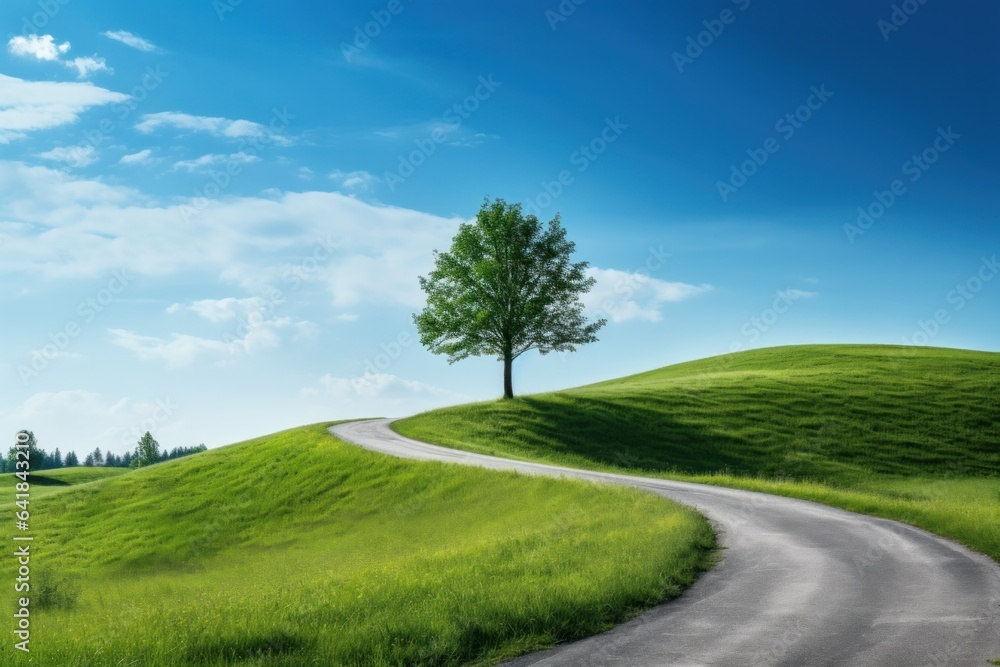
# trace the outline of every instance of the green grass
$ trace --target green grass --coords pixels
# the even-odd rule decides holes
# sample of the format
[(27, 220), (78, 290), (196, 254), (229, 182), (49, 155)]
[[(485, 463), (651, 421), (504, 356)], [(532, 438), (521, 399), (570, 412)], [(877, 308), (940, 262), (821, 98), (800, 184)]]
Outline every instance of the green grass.
[[(98, 665), (440, 665), (484, 664), (604, 630), (679, 592), (711, 564), (715, 540), (706, 521), (695, 512), (651, 494), (579, 482), (396, 459), (349, 446), (331, 437), (320, 423), (98, 481), (66, 487), (38, 499), (44, 486), (32, 489), (32, 664), (64, 667)], [(0, 559), (0, 578), (13, 582), (13, 558)], [(2, 664), (15, 664), (9, 637), (0, 650)], [(11, 521), (4, 521), (0, 536), (10, 544)], [(13, 495), (5, 479), (0, 492)]]
[(564, 391), (441, 409), (393, 423), (403, 435), (442, 445), (515, 458), (594, 469), (695, 480), (810, 499), (856, 511), (905, 521), (959, 541), (1000, 561), (1000, 353), (891, 346), (819, 345), (771, 348), (680, 364), (633, 376)]

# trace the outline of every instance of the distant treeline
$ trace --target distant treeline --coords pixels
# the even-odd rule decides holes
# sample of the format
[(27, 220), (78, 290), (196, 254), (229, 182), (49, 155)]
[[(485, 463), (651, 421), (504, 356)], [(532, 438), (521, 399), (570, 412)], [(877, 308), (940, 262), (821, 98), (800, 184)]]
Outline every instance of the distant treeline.
[(176, 447), (170, 450), (164, 449), (160, 451), (158, 444), (148, 432), (141, 437), (134, 451), (119, 455), (112, 452), (103, 453), (99, 447), (84, 456), (82, 465), (75, 451), (70, 451), (63, 455), (57, 446), (51, 454), (39, 447), (34, 435), (31, 431), (23, 430), (17, 434), (16, 442), (23, 443), (21, 447), (10, 447), (6, 458), (0, 461), (0, 472), (14, 472), (25, 469), (25, 465), (17, 466), (16, 461), (25, 461), (24, 456), (18, 457), (18, 451), (27, 452), (31, 471), (80, 466), (97, 466), (131, 468), (141, 467), (206, 451), (207, 447), (203, 444), (190, 447)]

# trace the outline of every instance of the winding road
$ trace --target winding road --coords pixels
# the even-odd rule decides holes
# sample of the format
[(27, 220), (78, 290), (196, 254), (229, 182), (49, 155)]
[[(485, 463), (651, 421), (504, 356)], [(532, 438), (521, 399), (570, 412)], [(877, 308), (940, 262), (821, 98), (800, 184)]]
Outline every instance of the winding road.
[(752, 492), (690, 483), (603, 473), (511, 460), (449, 449), (406, 438), (389, 429), (390, 419), (340, 423), (329, 431), (342, 440), (394, 456), (623, 484), (651, 491), (698, 509), (713, 522), (724, 550), (722, 562), (679, 597), (603, 634), (513, 660), (511, 667), (619, 665), (633, 667), (787, 665), (986, 667), (988, 659), (1000, 657), (1000, 566), (989, 559), (945, 539), (902, 523), (860, 515), (810, 502)]

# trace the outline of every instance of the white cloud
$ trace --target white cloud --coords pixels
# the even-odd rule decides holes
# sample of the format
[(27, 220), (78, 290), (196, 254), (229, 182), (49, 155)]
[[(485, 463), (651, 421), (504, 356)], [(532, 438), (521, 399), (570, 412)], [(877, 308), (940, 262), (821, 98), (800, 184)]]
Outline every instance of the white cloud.
[(28, 35), (26, 36), (15, 36), (8, 41), (8, 49), (12, 54), (24, 57), (33, 57), (40, 61), (59, 62), (77, 72), (78, 78), (84, 78), (95, 72), (105, 71), (110, 73), (114, 72), (107, 65), (105, 59), (97, 56), (79, 57), (69, 60), (60, 59), (72, 48), (69, 42), (57, 44), (52, 35)]
[(144, 115), (142, 121), (135, 126), (137, 130), (144, 133), (150, 133), (162, 128), (169, 128), (209, 133), (215, 136), (230, 139), (265, 138), (280, 145), (287, 145), (291, 143), (289, 139), (273, 132), (267, 127), (259, 123), (240, 119), (234, 120), (222, 117), (199, 116), (178, 112), (160, 112)]
[(47, 160), (63, 163), (70, 167), (79, 168), (87, 166), (95, 162), (98, 158), (98, 152), (94, 146), (90, 144), (85, 144), (81, 145), (68, 147), (58, 147), (46, 152), (38, 154), (38, 157)]
[(0, 247), (0, 274), (31, 275), (44, 280), (100, 276), (122, 267), (141, 277), (213, 272), (222, 280), (263, 294), (270, 285), (289, 291), (305, 286), (328, 290), (330, 303), (340, 311), (354, 312), (358, 306), (397, 305), (417, 307), (424, 302), (416, 278), (432, 268), (432, 250), (447, 248), (461, 221), (401, 208), (369, 204), (336, 192), (282, 192), (270, 197), (233, 197), (210, 200), (193, 215), (195, 202), (184, 200), (167, 203), (155, 202), (132, 189), (104, 184), (101, 180), (76, 178), (56, 170), (0, 160), (0, 233), (8, 237)]
[(138, 152), (122, 156), (118, 163), (125, 165), (142, 165), (147, 164), (152, 161), (152, 149), (145, 149)]
[(192, 172), (200, 170), (216, 165), (224, 164), (233, 165), (244, 165), (259, 162), (261, 158), (244, 152), (239, 152), (232, 154), (207, 154), (193, 160), (179, 161), (174, 164), (173, 169), (186, 169)]
[(116, 31), (105, 31), (102, 35), (111, 39), (122, 43), (135, 49), (146, 52), (159, 52), (162, 50), (150, 41), (132, 33), (124, 30), (118, 30)]
[(339, 321), (352, 322), (359, 320), (359, 315), (354, 313), (343, 313), (338, 315), (334, 318)]
[(40, 36), (32, 34), (25, 36), (15, 36), (8, 41), (8, 50), (15, 55), (34, 58), (44, 61), (59, 61), (61, 55), (69, 51), (71, 46), (68, 41), (57, 45), (52, 35), (44, 35)]
[(95, 72), (104, 72), (113, 73), (113, 70), (107, 66), (105, 59), (97, 56), (92, 56), (88, 57), (78, 57), (72, 60), (63, 62), (68, 67), (76, 70), (78, 78), (85, 78)]
[(235, 319), (239, 316), (248, 316), (255, 313), (265, 313), (269, 315), (277, 303), (268, 301), (262, 297), (253, 297), (243, 298), (227, 297), (222, 299), (205, 299), (192, 302), (188, 305), (174, 304), (166, 310), (170, 313), (175, 313), (183, 309), (194, 312), (210, 322), (217, 323)]
[(164, 361), (170, 367), (178, 367), (188, 365), (204, 353), (209, 353), (222, 358), (236, 356), (243, 352), (237, 343), (204, 338), (183, 334), (172, 334), (169, 340), (157, 337), (142, 335), (132, 331), (111, 328), (112, 342), (117, 345), (136, 354), (140, 360), (155, 360)]
[(376, 182), (381, 181), (378, 177), (366, 171), (361, 170), (359, 171), (345, 172), (336, 170), (329, 175), (330, 179), (336, 182), (341, 189), (353, 192), (368, 192)]
[(127, 101), (128, 96), (86, 83), (74, 82), (33, 82), (0, 74), (0, 144), (7, 143), (12, 139), (23, 138), (27, 132), (46, 129), (76, 122), (80, 114), (92, 107)]
[(295, 340), (311, 337), (318, 333), (318, 328), (313, 322), (287, 317), (274, 317), (274, 309), (282, 303), (259, 297), (238, 298), (227, 297), (220, 299), (204, 299), (185, 304), (173, 304), (165, 310), (169, 315), (189, 310), (212, 324), (227, 324), (226, 333), (222, 339), (205, 338), (186, 334), (172, 333), (169, 339), (143, 335), (128, 330), (114, 329), (109, 331), (115, 344), (136, 354), (139, 359), (164, 361), (170, 367), (185, 366), (206, 355), (221, 363), (243, 356), (278, 347), (282, 344), (282, 332), (287, 330)]
[(617, 323), (631, 320), (660, 321), (663, 304), (677, 302), (711, 291), (712, 287), (706, 284), (694, 285), (681, 282), (669, 282), (641, 273), (592, 267), (587, 270), (588, 276), (595, 278), (597, 282), (590, 292), (583, 296), (582, 300), (590, 316), (595, 318), (602, 317)]

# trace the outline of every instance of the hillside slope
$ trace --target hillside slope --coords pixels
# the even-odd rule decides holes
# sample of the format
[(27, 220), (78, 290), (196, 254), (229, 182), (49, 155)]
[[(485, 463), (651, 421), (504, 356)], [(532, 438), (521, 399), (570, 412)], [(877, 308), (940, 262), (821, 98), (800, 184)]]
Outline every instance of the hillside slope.
[[(33, 665), (266, 665), (483, 664), (600, 631), (678, 593), (709, 564), (714, 540), (706, 521), (695, 512), (650, 494), (598, 485), (399, 460), (351, 447), (330, 436), (322, 424), (288, 431), (69, 489), (32, 501), (31, 654)], [(0, 577), (14, 581), (15, 558), (0, 560)], [(12, 642), (0, 646), (0, 663), (12, 664)], [(10, 540), (11, 522), (3, 522), (0, 537)]]
[(575, 389), (440, 409), (395, 422), (392, 427), (405, 436), (453, 448), (576, 467), (677, 478), (793, 496), (908, 522), (953, 539), (1000, 560), (1000, 353), (892, 346), (817, 345), (771, 348), (686, 363)]
[(828, 481), (870, 474), (994, 475), (1000, 473), (1000, 353), (888, 346), (814, 346), (771, 348), (691, 362), (575, 389), (441, 409), (395, 423), (401, 434), (446, 445), (571, 464), (694, 474), (724, 471), (736, 474), (793, 477)]

